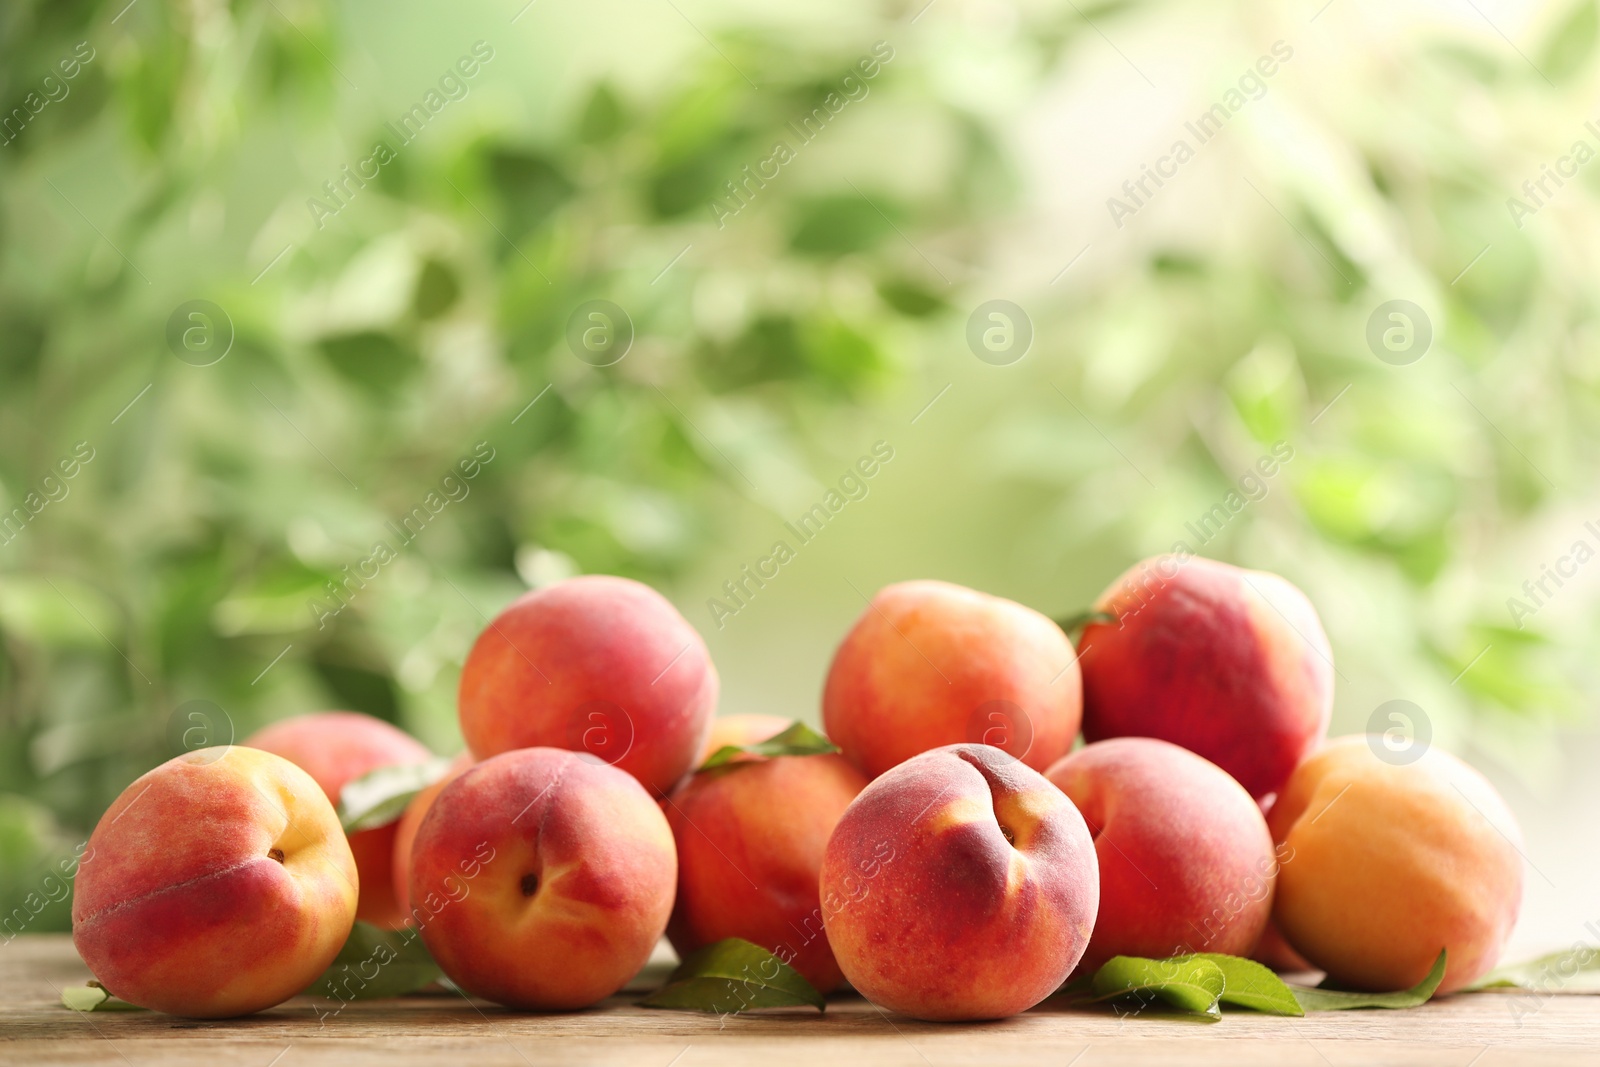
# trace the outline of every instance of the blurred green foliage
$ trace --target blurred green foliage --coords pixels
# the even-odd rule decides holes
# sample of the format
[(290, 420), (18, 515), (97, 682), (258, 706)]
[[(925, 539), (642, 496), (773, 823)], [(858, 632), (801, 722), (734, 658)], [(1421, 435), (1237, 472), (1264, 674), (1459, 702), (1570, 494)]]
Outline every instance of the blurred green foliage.
[[(530, 56), (554, 63), (561, 46), (483, 30), (495, 58), (320, 227), (306, 202), (359, 161), (480, 35), (466, 15), (428, 21), (435, 48), (372, 91), (373, 61), (350, 27), (384, 20), (362, 6), (226, 0), (189, 4), (17, 0), (0, 11), (0, 106), (18, 106), (86, 42), (94, 56), (0, 151), (0, 509), (31, 516), (0, 548), (0, 908), (8, 914), (132, 779), (172, 753), (176, 709), (196, 699), (221, 707), (235, 737), (283, 715), (340, 705), (385, 717), (450, 751), (456, 668), (487, 617), (523, 588), (579, 569), (667, 581), (706, 560), (742, 505), (783, 510), (767, 493), (772, 467), (829, 471), (839, 421), (933, 394), (942, 366), (972, 364), (962, 333), (1033, 193), (1027, 149), (1003, 116), (954, 89), (962, 30), (915, 49), (909, 10), (855, 33), (818, 20), (805, 31), (703, 22), (717, 43), (647, 80), (596, 69), (559, 97), (528, 100), (493, 85)], [(1274, 82), (1285, 125), (1229, 127), (1257, 191), (1241, 186), (1224, 236), (1145, 229), (1110, 270), (1087, 260), (1058, 292), (1041, 276), (1031, 291), (1039, 347), (973, 432), (984, 478), (1027, 500), (1033, 522), (1015, 537), (1055, 559), (1118, 559), (1166, 549), (1279, 440), (1297, 450), (1267, 495), (1198, 549), (1207, 555), (1278, 566), (1313, 593), (1347, 662), (1416, 682), (1437, 714), (1522, 739), (1581, 712), (1597, 618), (1592, 605), (1518, 629), (1504, 605), (1577, 522), (1600, 456), (1594, 279), (1595, 169), (1525, 231), (1508, 224), (1505, 199), (1583, 129), (1579, 88), (1594, 84), (1595, 4), (1551, 10), (1535, 68), (1485, 35), (1411, 33), (1396, 54), (1357, 60), (1332, 92)], [(1025, 4), (988, 58), (1034, 91), (1166, 6), (1110, 4), (1061, 10)], [(720, 221), (712, 206), (881, 41), (895, 50), (827, 135)], [(1377, 361), (1362, 340), (1372, 307), (1399, 295), (1433, 313), (1434, 353), (1404, 373)], [(568, 315), (590, 298), (621, 305), (636, 330), (627, 358), (598, 369), (568, 350)], [(232, 349), (209, 367), (177, 359), (165, 340), (175, 307), (212, 300), (231, 321)], [(1242, 56), (1263, 52), (1273, 30), (1256, 5), (1230, 5)], [(1036, 603), (1093, 593), (1111, 574), (1040, 580)], [(399, 549), (376, 576), (349, 584), (381, 539)], [(422, 506), (427, 524), (402, 546), (393, 530)], [(65, 906), (53, 906), (28, 928), (65, 929)], [(469, 479), (458, 464), (492, 454)]]

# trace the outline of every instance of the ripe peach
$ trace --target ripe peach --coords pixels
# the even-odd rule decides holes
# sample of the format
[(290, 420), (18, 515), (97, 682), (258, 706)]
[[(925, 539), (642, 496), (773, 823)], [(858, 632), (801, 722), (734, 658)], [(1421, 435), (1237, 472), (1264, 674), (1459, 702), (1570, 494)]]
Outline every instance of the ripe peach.
[(999, 747), (1039, 771), (1069, 751), (1081, 718), (1081, 684), (1072, 644), (1052, 620), (1020, 604), (948, 583), (922, 580), (889, 585), (878, 592), (835, 653), (824, 691), (824, 721), (828, 737), (871, 778), (919, 753), (957, 742), (985, 743)]
[(1078, 645), (1084, 686), (1084, 733), (1087, 741), (1126, 736), (1156, 737), (1188, 748), (1228, 771), (1260, 802), (1272, 797), (1325, 732), (1331, 715), (1334, 676), (1330, 646), (1314, 608), (1300, 591), (1280, 577), (1191, 556), (1163, 556), (1137, 564), (1108, 588), (1095, 607), (1118, 621), (1087, 625)]
[(413, 847), (409, 898), (426, 946), (445, 973), (463, 989), (510, 1007), (534, 1010), (569, 1010), (589, 1006), (618, 991), (642, 968), (665, 928), (672, 907), (677, 864), (671, 831), (655, 802), (634, 777), (588, 757), (549, 747), (506, 752), (467, 769), (441, 791), (421, 823)]
[(392, 865), (392, 882), (399, 910), (408, 916), (410, 912), (409, 891), (410, 863), (416, 833), (433, 802), (443, 788), (476, 762), (469, 752), (463, 752), (454, 759), (439, 779), (416, 794), (395, 826)]
[(664, 795), (689, 771), (704, 742), (718, 696), (718, 677), (702, 638), (664, 597), (636, 581), (610, 576), (584, 576), (561, 581), (526, 594), (505, 609), (478, 638), (464, 665), (459, 690), (459, 721), (469, 747), (480, 759), (518, 748), (544, 746), (587, 752), (637, 777), (656, 796)]
[(132, 783), (107, 810), (93, 832), (77, 876), (72, 912), (74, 945), (93, 974), (114, 995), (133, 1004), (185, 1017), (214, 1018), (242, 1015), (276, 1005), (307, 987), (329, 966), (350, 933), (356, 910), (358, 878), (355, 862), (332, 807), (314, 780), (287, 760), (265, 752), (236, 746), (195, 750), (160, 765)]
[[(310, 774), (336, 808), (344, 785), (382, 767), (424, 763), (433, 757), (430, 751), (418, 741), (389, 723), (361, 713), (337, 711), (300, 715), (268, 725), (244, 740), (241, 744), (286, 758)], [(350, 844), (360, 875), (361, 895), (356, 918), (392, 929), (406, 924), (405, 910), (399, 903), (392, 877), (396, 823), (392, 823), (350, 835)]]
[(694, 765), (698, 767), (715, 752), (729, 745), (742, 746), (755, 744), (770, 739), (791, 726), (791, 720), (772, 715), (746, 713), (720, 716), (712, 721), (710, 732)]
[(1091, 836), (1073, 803), (1038, 773), (993, 746), (961, 743), (917, 755), (874, 780), (847, 809), (829, 840), (821, 873), (822, 906), (829, 943), (845, 976), (868, 1000), (903, 1014), (935, 1021), (1000, 1018), (1026, 1010), (1053, 992), (1069, 975), (1088, 945), (1099, 901), (1099, 873)]
[(1089, 974), (1114, 955), (1128, 955), (1159, 959), (1195, 951), (1247, 955), (1254, 949), (1270, 916), (1276, 866), (1271, 835), (1256, 803), (1232, 777), (1204, 758), (1168, 742), (1145, 738), (1121, 738), (1093, 743), (1061, 759), (1046, 774), (1074, 802), (1093, 834), (1100, 872), (1101, 902), (1091, 941), (1079, 967)]
[(1362, 735), (1332, 740), (1297, 769), (1267, 818), (1275, 840), (1285, 845), (1273, 917), (1290, 945), (1341, 985), (1364, 990), (1396, 990), (1414, 985), (1428, 973), (1441, 949), (1448, 949), (1448, 966), (1439, 991), (1446, 994), (1473, 982), (1494, 966), (1517, 917), (1522, 889), (1520, 835), (1513, 816), (1493, 786), (1471, 767), (1445, 752), (1431, 748), (1413, 763), (1398, 765), (1379, 758)]
[(834, 754), (757, 758), (697, 773), (681, 784), (668, 799), (667, 817), (677, 845), (679, 864), (677, 899), (667, 932), (680, 956), (725, 938), (739, 937), (765, 947), (800, 972), (819, 991), (827, 993), (843, 980), (823, 930), (818, 887), (823, 854), (836, 822), (868, 782), (849, 762)]

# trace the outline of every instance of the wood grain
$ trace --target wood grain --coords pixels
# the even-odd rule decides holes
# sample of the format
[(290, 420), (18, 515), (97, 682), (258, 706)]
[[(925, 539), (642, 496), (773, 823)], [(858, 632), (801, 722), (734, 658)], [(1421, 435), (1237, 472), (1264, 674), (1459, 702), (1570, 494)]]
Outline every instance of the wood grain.
[[(238, 1020), (198, 1023), (144, 1012), (76, 1014), (58, 1006), (61, 988), (86, 981), (88, 973), (63, 935), (22, 936), (0, 947), (0, 1064), (243, 1065), (250, 1067), (405, 1067), (428, 1063), (520, 1067), (576, 1064), (645, 1067), (905, 1065), (911, 1067), (1038, 1065), (1085, 1067), (1245, 1065), (1502, 1067), (1521, 1064), (1586, 1065), (1600, 1064), (1600, 998), (1515, 992), (1456, 996), (1409, 1011), (1338, 1012), (1287, 1020), (1235, 1011), (1214, 1023), (1042, 1006), (1016, 1018), (988, 1024), (937, 1025), (884, 1014), (856, 996), (832, 998), (827, 1013), (791, 1012), (726, 1018), (638, 1008), (637, 993), (620, 995), (591, 1011), (559, 1015), (516, 1014), (448, 992), (353, 1004), (323, 1018), (330, 1004), (300, 997), (271, 1011)], [(636, 984), (641, 990), (660, 980), (659, 962)]]

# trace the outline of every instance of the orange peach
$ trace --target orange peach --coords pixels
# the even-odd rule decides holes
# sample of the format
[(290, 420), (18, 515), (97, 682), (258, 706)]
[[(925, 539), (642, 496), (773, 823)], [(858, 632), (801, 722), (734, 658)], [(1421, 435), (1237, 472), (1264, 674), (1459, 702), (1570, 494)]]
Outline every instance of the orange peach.
[(1513, 816), (1493, 786), (1472, 767), (1435, 748), (1406, 764), (1392, 763), (1374, 751), (1380, 740), (1356, 735), (1331, 741), (1298, 768), (1267, 818), (1275, 839), (1284, 846), (1273, 916), (1289, 945), (1343, 986), (1366, 990), (1397, 990), (1414, 985), (1427, 974), (1441, 949), (1449, 950), (1441, 994), (1468, 985), (1493, 968), (1517, 918), (1523, 886), (1520, 835)]
[[(300, 715), (268, 725), (244, 740), (241, 744), (286, 758), (310, 774), (336, 807), (346, 784), (383, 767), (425, 763), (433, 754), (416, 739), (388, 723), (365, 714), (337, 711)], [(361, 896), (356, 918), (384, 927), (397, 928), (405, 924), (405, 911), (398, 901), (392, 874), (396, 822), (350, 835), (350, 846), (360, 873)]]
[(695, 763), (696, 768), (715, 752), (726, 746), (746, 746), (768, 740), (788, 728), (792, 721), (779, 716), (750, 713), (719, 716), (712, 721), (710, 732)]
[(1126, 736), (1154, 737), (1178, 744), (1210, 760), (1235, 777), (1259, 801), (1268, 801), (1324, 735), (1331, 715), (1334, 674), (1331, 649), (1315, 610), (1300, 591), (1280, 577), (1185, 554), (1149, 559), (1133, 567), (1107, 589), (1095, 607), (1117, 621), (1086, 625), (1078, 646), (1084, 687), (1084, 734), (1087, 741)]
[(1270, 916), (1276, 864), (1271, 836), (1257, 804), (1235, 780), (1216, 765), (1175, 744), (1148, 738), (1119, 738), (1091, 744), (1057, 762), (1046, 774), (1078, 807), (1094, 838), (1100, 871), (1101, 903), (1090, 944), (1079, 966), (1089, 974), (1114, 955), (1160, 958), (1199, 951), (1247, 956), (1255, 947)]
[(958, 742), (985, 743), (999, 748), (1039, 771), (1069, 751), (1081, 718), (1081, 684), (1072, 644), (1052, 620), (1017, 603), (944, 582), (922, 580), (889, 585), (878, 592), (836, 652), (826, 681), (823, 710), (827, 735), (870, 778), (922, 752)]
[(117, 997), (143, 1007), (195, 1018), (232, 1017), (274, 1006), (308, 987), (330, 964), (349, 936), (356, 911), (359, 875), (334, 810), (317, 784), (293, 763), (268, 753), (238, 746), (195, 750), (170, 760), (133, 782), (104, 814), (92, 834), (78, 872), (72, 911), (74, 944), (96, 979)]
[(510, 1007), (533, 1010), (571, 1010), (591, 1005), (618, 991), (642, 968), (664, 931), (672, 908), (677, 866), (672, 833), (656, 804), (636, 778), (592, 758), (553, 748), (527, 748), (504, 753), (469, 768), (442, 790), (421, 823), (414, 842), (409, 886), (412, 912), (427, 948), (446, 974), (463, 989)]
[(840, 816), (868, 782), (860, 772), (837, 754), (751, 758), (693, 774), (668, 799), (667, 816), (677, 845), (679, 862), (677, 899), (667, 932), (680, 956), (717, 941), (735, 936), (765, 947), (793, 967), (822, 993), (836, 988), (843, 979), (824, 933), (818, 887), (824, 849)]
[(476, 762), (471, 753), (463, 752), (454, 759), (440, 778), (416, 794), (395, 826), (393, 853), (393, 874), (392, 881), (398, 906), (402, 913), (410, 915), (409, 886), (410, 862), (416, 833), (433, 802), (443, 788)]
[(459, 720), (470, 751), (483, 758), (519, 748), (544, 746), (584, 751), (635, 776), (656, 796), (665, 795), (692, 767), (707, 735), (718, 696), (718, 677), (702, 638), (663, 596), (639, 582), (612, 576), (584, 576), (561, 581), (526, 594), (507, 607), (479, 636), (463, 667), (459, 692)]
[(1064, 982), (1087, 948), (1099, 901), (1099, 873), (1091, 835), (1073, 803), (1041, 775), (993, 746), (961, 743), (917, 755), (875, 779), (846, 810), (828, 843), (819, 884), (827, 936), (844, 975), (863, 996), (885, 1008), (928, 1021), (990, 1019), (1014, 1015), (1041, 1001)]

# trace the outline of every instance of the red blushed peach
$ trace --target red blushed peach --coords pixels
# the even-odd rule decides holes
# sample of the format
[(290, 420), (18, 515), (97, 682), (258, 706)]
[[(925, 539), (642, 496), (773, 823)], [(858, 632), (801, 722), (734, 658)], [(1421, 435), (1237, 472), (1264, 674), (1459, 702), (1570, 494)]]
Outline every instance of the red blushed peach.
[(1081, 684), (1072, 644), (1052, 620), (1017, 603), (944, 582), (909, 581), (880, 589), (837, 650), (826, 681), (823, 712), (827, 736), (871, 778), (923, 751), (959, 742), (983, 743), (999, 747), (1039, 771), (1069, 751), (1081, 718)]
[(611, 576), (585, 576), (558, 582), (522, 596), (500, 614), (478, 638), (463, 668), (459, 693), (459, 721), (470, 750), (481, 758), (520, 748), (542, 746), (584, 751), (637, 777), (655, 796), (665, 795), (691, 768), (704, 742), (717, 701), (718, 677), (702, 638), (664, 597), (638, 582)]
[(865, 777), (843, 758), (833, 754), (756, 758), (695, 774), (670, 795), (666, 813), (678, 848), (679, 872), (677, 899), (667, 932), (680, 956), (725, 938), (738, 937), (762, 946), (789, 963), (822, 993), (838, 987), (842, 977), (824, 932), (818, 889), (822, 860), (828, 839), (843, 812), (867, 784)]
[(874, 780), (846, 810), (828, 843), (819, 884), (828, 939), (846, 979), (868, 999), (888, 1009), (926, 1020), (999, 1019), (1028, 1009), (1058, 988), (1077, 964), (1090, 939), (1100, 896), (1098, 865), (1088, 829), (1073, 803), (1039, 774), (992, 746), (966, 744), (943, 747), (914, 757)]
[(393, 854), (393, 883), (398, 909), (408, 917), (410, 912), (409, 889), (410, 864), (416, 833), (436, 797), (448, 784), (476, 762), (470, 753), (464, 752), (457, 756), (438, 780), (416, 794), (395, 826)]
[(1090, 945), (1078, 967), (1089, 974), (1114, 955), (1160, 958), (1197, 951), (1247, 956), (1255, 947), (1270, 916), (1276, 864), (1272, 839), (1257, 804), (1233, 778), (1212, 763), (1179, 746), (1148, 738), (1121, 738), (1091, 744), (1055, 763), (1046, 776), (1074, 802), (1094, 836), (1100, 875), (1100, 906)]
[[(311, 775), (336, 808), (344, 785), (379, 768), (423, 763), (432, 758), (432, 753), (417, 740), (386, 722), (364, 714), (349, 712), (325, 712), (298, 716), (268, 725), (244, 740), (243, 745), (272, 753), (291, 761)], [(360, 874), (361, 894), (357, 915), (360, 920), (396, 929), (406, 923), (405, 909), (399, 904), (392, 875), (396, 822), (350, 835), (350, 845)]]
[(719, 716), (712, 721), (710, 732), (695, 763), (696, 768), (715, 752), (726, 746), (746, 746), (768, 740), (788, 728), (792, 721), (778, 716), (748, 713)]
[(1442, 948), (1448, 950), (1447, 970), (1438, 991), (1448, 993), (1471, 983), (1493, 968), (1518, 916), (1522, 887), (1521, 837), (1512, 814), (1491, 783), (1459, 759), (1433, 748), (1406, 765), (1380, 759), (1363, 735), (1332, 740), (1298, 768), (1267, 818), (1275, 839), (1283, 845), (1273, 918), (1291, 947), (1346, 988), (1381, 991), (1408, 988), (1427, 975)]
[(1325, 733), (1331, 714), (1334, 676), (1331, 649), (1315, 610), (1300, 591), (1280, 577), (1191, 556), (1164, 556), (1137, 564), (1114, 583), (1095, 606), (1117, 620), (1085, 627), (1078, 651), (1083, 672), (1085, 739), (1091, 741), (1127, 736), (1154, 737), (1177, 744), (1212, 761), (1237, 779), (1259, 802), (1271, 798)]
[(310, 776), (282, 758), (247, 747), (199, 749), (166, 762), (134, 781), (108, 809), (93, 832), (78, 871), (72, 912), (74, 944), (93, 975), (114, 995), (133, 1004), (185, 1017), (214, 1018), (242, 1015), (276, 1005), (306, 988), (329, 966), (350, 933), (356, 910), (358, 877), (353, 857), (332, 806)]
[(409, 896), (425, 945), (446, 974), (463, 989), (510, 1007), (534, 1010), (569, 1010), (589, 1006), (618, 991), (641, 969), (667, 926), (678, 869), (672, 834), (655, 802), (634, 777), (587, 757), (559, 749), (529, 748), (502, 754), (469, 768), (443, 789), (422, 821), (413, 846)]

